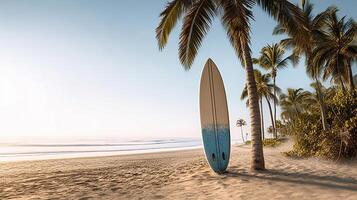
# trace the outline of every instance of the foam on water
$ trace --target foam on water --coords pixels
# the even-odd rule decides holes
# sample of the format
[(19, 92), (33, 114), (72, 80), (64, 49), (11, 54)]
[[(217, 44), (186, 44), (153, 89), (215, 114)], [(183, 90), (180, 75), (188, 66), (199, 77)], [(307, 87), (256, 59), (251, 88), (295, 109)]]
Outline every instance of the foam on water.
[(85, 157), (94, 156), (116, 155), (129, 154), (152, 152), (194, 148), (198, 148), (202, 147), (201, 139), (159, 139), (155, 140), (136, 140), (113, 143), (94, 142), (86, 143), (28, 143), (6, 144), (0, 144), (0, 161), (9, 161), (32, 160), (52, 159), (61, 158)]

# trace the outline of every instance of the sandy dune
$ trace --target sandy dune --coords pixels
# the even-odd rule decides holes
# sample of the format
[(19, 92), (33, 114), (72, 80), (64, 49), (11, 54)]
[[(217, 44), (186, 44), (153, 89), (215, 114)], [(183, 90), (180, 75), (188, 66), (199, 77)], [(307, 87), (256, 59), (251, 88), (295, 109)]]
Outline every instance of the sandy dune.
[(297, 160), (284, 157), (279, 153), (289, 147), (285, 145), (274, 149), (265, 148), (265, 154), (267, 171), (259, 173), (249, 173), (249, 146), (234, 147), (232, 152), (229, 172), (223, 175), (217, 175), (211, 172), (205, 161), (202, 149), (194, 150), (124, 156), (69, 159), (7, 163), (0, 164), (0, 199), (88, 199), (92, 198), (97, 199), (290, 199), (330, 199), (357, 200), (357, 161), (352, 161), (342, 164), (336, 164), (332, 162), (315, 159), (307, 159)]

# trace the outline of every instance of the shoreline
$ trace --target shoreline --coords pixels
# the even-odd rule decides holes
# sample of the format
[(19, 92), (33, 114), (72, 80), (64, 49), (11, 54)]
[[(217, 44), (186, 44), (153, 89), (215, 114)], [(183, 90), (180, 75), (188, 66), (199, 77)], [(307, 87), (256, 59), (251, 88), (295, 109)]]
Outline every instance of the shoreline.
[[(34, 144), (18, 145), (0, 146), (0, 163), (24, 161), (28, 161), (56, 159), (91, 157), (113, 156), (120, 155), (134, 155), (136, 154), (173, 151), (189, 149), (195, 149), (204, 148), (200, 140), (186, 140), (188, 141), (160, 142), (153, 142), (147, 143), (146, 140), (143, 147), (138, 143), (130, 143), (126, 142), (113, 144), (79, 144)], [(235, 141), (233, 145), (242, 144), (242, 143)]]
[(119, 156), (147, 154), (166, 152), (172, 152), (190, 150), (203, 148), (202, 144), (201, 146), (184, 147), (172, 148), (149, 149), (144, 150), (122, 151), (112, 151), (114, 152), (107, 151), (95, 153), (91, 153), (83, 152), (78, 153), (69, 155), (57, 155), (35, 156), (31, 156), (33, 155), (26, 156), (22, 156), (22, 157), (26, 157), (28, 158), (24, 159), (13, 158), (13, 160), (0, 160), (0, 164), (4, 163), (15, 162), (37, 161), (55, 160), (70, 159), (92, 158), (108, 157), (115, 156)]
[(20, 198), (25, 199), (50, 199), (54, 198), (65, 199), (181, 199), (304, 199), (331, 199), (342, 198), (346, 200), (356, 199), (357, 195), (357, 160), (348, 163), (340, 164), (329, 161), (314, 159), (293, 159), (282, 156), (280, 152), (287, 150), (290, 146), (284, 144), (280, 147), (272, 148), (264, 148), (267, 170), (262, 172), (253, 172), (249, 171), (250, 157), (250, 146), (245, 145), (241, 146), (232, 145), (231, 158), (227, 173), (220, 175), (213, 173), (208, 166), (202, 149), (185, 150), (128, 155), (76, 158), (0, 163), (0, 175), (2, 183), (0, 185), (0, 199)]

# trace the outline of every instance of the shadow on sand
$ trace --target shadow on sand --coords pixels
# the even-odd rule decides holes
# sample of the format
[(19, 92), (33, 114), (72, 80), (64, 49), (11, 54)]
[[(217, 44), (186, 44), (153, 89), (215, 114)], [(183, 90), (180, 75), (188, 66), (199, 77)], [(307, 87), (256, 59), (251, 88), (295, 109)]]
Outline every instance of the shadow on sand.
[(258, 173), (254, 173), (240, 172), (236, 170), (231, 170), (222, 175), (228, 177), (235, 177), (233, 178), (241, 177), (248, 178), (265, 180), (269, 181), (280, 182), (293, 183), (293, 184), (317, 186), (329, 188), (334, 189), (340, 189), (344, 190), (357, 191), (357, 179), (353, 178), (346, 178), (335, 176), (328, 175), (324, 176), (317, 175), (309, 173), (289, 172), (285, 172), (282, 170), (265, 170)]

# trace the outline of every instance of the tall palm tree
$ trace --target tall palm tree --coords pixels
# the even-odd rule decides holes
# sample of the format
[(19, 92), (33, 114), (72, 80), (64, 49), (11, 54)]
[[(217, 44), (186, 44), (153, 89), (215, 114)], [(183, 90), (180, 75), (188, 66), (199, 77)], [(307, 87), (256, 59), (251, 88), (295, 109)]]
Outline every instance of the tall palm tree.
[[(277, 71), (284, 68), (288, 66), (288, 62), (290, 61), (295, 65), (297, 61), (297, 57), (294, 54), (284, 58), (285, 50), (282, 44), (273, 43), (275, 44), (269, 45), (269, 44), (261, 49), (259, 58), (254, 58), (252, 62), (259, 65), (263, 68), (270, 71), (271, 76), (273, 80), (273, 84), (274, 86), (273, 91), (275, 97), (276, 95), (276, 90), (275, 92)], [(276, 118), (276, 98), (273, 98), (274, 115), (273, 134), (276, 139), (277, 137), (277, 133), (275, 128)]]
[(180, 36), (179, 49), (179, 58), (181, 62), (186, 70), (190, 69), (201, 45), (203, 38), (207, 33), (212, 23), (213, 17), (220, 17), (226, 31), (229, 39), (246, 71), (246, 76), (249, 94), (250, 123), (252, 138), (252, 149), (251, 170), (261, 170), (265, 169), (263, 150), (260, 129), (260, 124), (259, 105), (254, 76), (250, 45), (250, 20), (253, 18), (252, 7), (256, 4), (263, 8), (267, 13), (280, 23), (289, 28), (289, 34), (294, 35), (302, 30), (301, 25), (305, 23), (305, 19), (299, 8), (286, 0), (170, 0), (167, 5), (160, 15), (161, 20), (156, 30), (156, 35), (158, 42), (159, 49), (163, 49), (167, 43), (169, 35), (179, 19), (183, 18), (183, 23)]
[(305, 92), (302, 88), (296, 89), (288, 88), (286, 94), (281, 94), (280, 97), (280, 103), (282, 110), (282, 118), (290, 120), (294, 119), (304, 111), (307, 105), (310, 101), (308, 100), (310, 97), (310, 93), (306, 91)]
[[(319, 87), (320, 85), (321, 67), (317, 66), (313, 63), (313, 55), (312, 57), (313, 50), (317, 45), (322, 34), (322, 30), (327, 19), (331, 12), (334, 12), (335, 8), (331, 7), (328, 8), (324, 11), (315, 16), (312, 13), (313, 9), (313, 5), (307, 0), (302, 0), (301, 2), (302, 8), (304, 15), (307, 20), (307, 25), (303, 31), (305, 33), (298, 36), (291, 36), (281, 41), (281, 44), (287, 48), (292, 48), (293, 54), (295, 59), (300, 56), (304, 55), (306, 64), (306, 71), (310, 78), (311, 78), (317, 83), (316, 86)], [(288, 35), (288, 30), (284, 25), (279, 24), (274, 28), (273, 34), (284, 34)], [(321, 109), (321, 118), (326, 119), (325, 112)], [(322, 106), (319, 108), (324, 109), (325, 105), (324, 101), (321, 101)], [(323, 128), (327, 128), (327, 124), (324, 124)], [(316, 89), (321, 90), (320, 87)]]
[[(263, 140), (265, 136), (264, 134), (265, 132), (264, 126), (263, 103), (263, 99), (265, 99), (268, 105), (270, 113), (270, 116), (273, 128), (275, 128), (275, 124), (274, 123), (272, 109), (271, 105), (270, 100), (274, 100), (277, 101), (273, 91), (275, 90), (276, 92), (280, 94), (280, 88), (276, 86), (274, 86), (271, 82), (271, 74), (262, 74), (259, 70), (255, 69), (254, 71), (254, 75), (256, 82), (257, 88), (257, 92), (259, 99), (261, 119), (262, 134)], [(245, 86), (242, 92), (241, 96), (241, 100), (246, 99), (248, 95), (248, 91), (246, 86)], [(249, 98), (247, 101), (247, 105), (249, 105)]]
[(243, 144), (245, 141), (244, 140), (243, 129), (242, 129), (244, 125), (245, 127), (246, 123), (244, 119), (238, 119), (236, 123), (236, 126), (241, 128), (241, 133)]
[(319, 68), (319, 71), (323, 72), (322, 78), (325, 80), (330, 78), (341, 85), (342, 89), (344, 89), (346, 84), (348, 84), (351, 91), (355, 88), (353, 80), (352, 67), (352, 63), (357, 61), (357, 46), (356, 42), (357, 34), (357, 23), (352, 19), (348, 19), (346, 22), (346, 17), (342, 17), (341, 20), (337, 15), (337, 9), (333, 9), (329, 14), (327, 18), (324, 23), (324, 27), (322, 33), (319, 38), (317, 44), (312, 53), (312, 61), (315, 66)]

